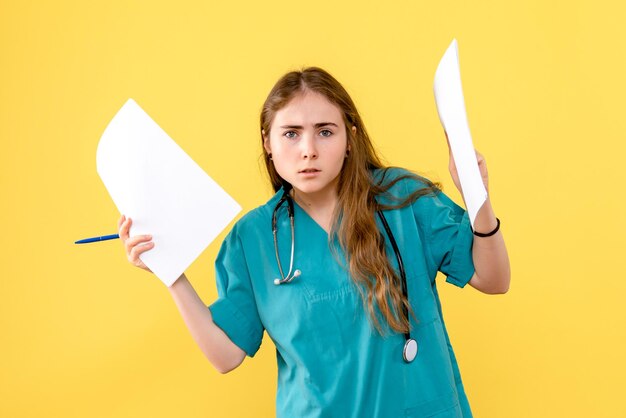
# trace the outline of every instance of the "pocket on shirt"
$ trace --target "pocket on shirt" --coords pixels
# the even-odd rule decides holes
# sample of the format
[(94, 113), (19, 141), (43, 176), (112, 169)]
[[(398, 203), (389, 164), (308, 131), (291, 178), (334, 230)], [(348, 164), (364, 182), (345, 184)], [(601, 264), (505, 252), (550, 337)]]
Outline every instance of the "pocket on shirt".
[(454, 393), (450, 393), (437, 398), (436, 398), (412, 407), (405, 410), (405, 417), (418, 418), (463, 418), (463, 416), (457, 395)]
[(407, 400), (405, 412), (405, 416), (416, 418), (427, 418), (431, 417), (444, 418), (463, 418), (461, 408), (454, 377), (453, 365), (450, 357), (442, 321), (437, 317), (433, 322), (423, 324), (415, 329), (414, 335), (418, 343), (418, 355), (406, 370), (407, 394)]
[(313, 303), (322, 302), (344, 297), (347, 293), (354, 292), (358, 292), (350, 276), (349, 272), (334, 259), (329, 257), (328, 259), (302, 259), (301, 264), (302, 275), (293, 280), (298, 280), (304, 288), (305, 296), (308, 302)]

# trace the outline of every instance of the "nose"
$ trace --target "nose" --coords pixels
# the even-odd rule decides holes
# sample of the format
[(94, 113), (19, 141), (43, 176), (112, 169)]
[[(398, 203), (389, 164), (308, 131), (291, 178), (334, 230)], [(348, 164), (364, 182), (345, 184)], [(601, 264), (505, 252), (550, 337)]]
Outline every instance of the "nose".
[(316, 143), (313, 135), (304, 135), (302, 142), (301, 140), (302, 149), (301, 147), (302, 159), (318, 159), (318, 152)]

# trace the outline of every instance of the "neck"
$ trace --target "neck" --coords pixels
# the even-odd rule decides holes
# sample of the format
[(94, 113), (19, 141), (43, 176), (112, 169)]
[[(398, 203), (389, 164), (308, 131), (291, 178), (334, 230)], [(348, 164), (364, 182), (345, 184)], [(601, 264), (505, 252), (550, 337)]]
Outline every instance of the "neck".
[(306, 212), (328, 233), (330, 231), (333, 214), (338, 201), (337, 188), (336, 187), (329, 187), (323, 190), (313, 193), (305, 193), (295, 188), (291, 190), (290, 195), (299, 206)]
[(319, 191), (314, 193), (305, 193), (294, 188), (290, 193), (292, 197), (299, 205), (308, 210), (315, 211), (332, 211), (337, 203), (338, 197), (335, 189)]

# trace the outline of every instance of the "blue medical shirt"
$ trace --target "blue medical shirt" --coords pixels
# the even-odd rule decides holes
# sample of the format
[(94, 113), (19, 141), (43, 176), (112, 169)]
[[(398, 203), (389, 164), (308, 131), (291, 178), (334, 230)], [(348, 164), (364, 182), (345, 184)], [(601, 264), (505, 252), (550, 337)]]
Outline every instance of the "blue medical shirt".
[[(275, 254), (271, 226), (272, 211), (283, 193), (281, 189), (264, 205), (249, 212), (237, 222), (222, 244), (216, 263), (218, 298), (209, 308), (215, 323), (251, 358), (259, 348), (265, 330), (275, 344), (278, 368), (277, 417), (434, 417), (467, 418), (472, 416), (462, 383), (457, 363), (445, 326), (435, 280), (438, 270), (447, 276), (446, 281), (463, 288), (474, 273), (471, 248), (473, 239), (467, 212), (442, 193), (420, 197), (412, 204), (403, 208), (384, 212), (402, 256), (407, 276), (408, 297), (418, 322), (411, 318), (412, 336), (418, 342), (418, 355), (412, 363), (405, 363), (401, 356), (406, 337), (390, 330), (382, 337), (374, 328), (345, 266), (345, 258), (338, 247), (336, 253), (330, 248), (327, 233), (295, 202), (295, 244), (294, 267), (303, 273), (290, 283), (276, 286), (273, 279), (280, 277)], [(285, 203), (278, 213), (278, 239), (281, 262), (286, 275), (289, 268), (291, 232)], [(389, 189), (393, 195), (402, 197), (426, 185), (418, 180), (403, 179)], [(397, 262), (386, 234), (387, 252), (394, 268)], [(405, 173), (403, 169), (392, 169), (388, 177)]]

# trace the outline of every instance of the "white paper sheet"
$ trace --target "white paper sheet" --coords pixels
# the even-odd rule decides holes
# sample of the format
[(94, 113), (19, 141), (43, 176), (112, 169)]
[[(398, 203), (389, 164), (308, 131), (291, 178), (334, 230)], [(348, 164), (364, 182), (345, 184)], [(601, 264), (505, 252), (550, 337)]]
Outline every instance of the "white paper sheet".
[(120, 213), (133, 219), (130, 235), (152, 234), (155, 247), (142, 254), (140, 258), (168, 288), (240, 211), (241, 207), (186, 154), (133, 100), (129, 99), (110, 122), (100, 140), (97, 151), (97, 170)]
[(448, 136), (450, 146), (459, 177), (463, 195), (473, 228), (477, 213), (487, 198), (487, 192), (481, 177), (470, 132), (466, 113), (459, 66), (457, 42), (455, 38), (446, 51), (439, 64), (435, 74), (434, 85), (434, 91), (437, 108), (440, 120)]

